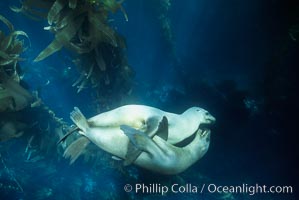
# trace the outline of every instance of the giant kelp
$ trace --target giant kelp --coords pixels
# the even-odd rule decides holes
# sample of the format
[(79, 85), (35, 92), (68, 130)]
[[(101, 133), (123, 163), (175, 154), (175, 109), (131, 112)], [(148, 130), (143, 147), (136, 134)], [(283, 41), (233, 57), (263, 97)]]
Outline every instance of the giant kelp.
[(1, 15), (0, 16), (0, 21), (4, 23), (8, 28), (9, 32), (6, 36), (5, 32), (0, 30), (0, 64), (1, 70), (12, 76), (18, 81), (17, 66), (17, 62), (21, 60), (20, 54), (23, 52), (24, 48), (24, 41), (19, 39), (18, 36), (23, 36), (29, 39), (28, 35), (24, 32), (23, 31), (15, 30), (13, 25), (6, 18)]
[(23, 60), (20, 56), (24, 49), (24, 41), (18, 38), (20, 36), (28, 37), (26, 33), (22, 31), (16, 31), (10, 21), (1, 15), (0, 16), (0, 21), (4, 23), (8, 28), (9, 32), (6, 36), (5, 32), (0, 30), (0, 112), (8, 110), (15, 111), (20, 110), (24, 108), (29, 104), (32, 99), (31, 95), (21, 86), (19, 84), (20, 80), (18, 70), (18, 61)]
[[(123, 94), (129, 91), (132, 72), (127, 63), (127, 59), (125, 53), (126, 46), (125, 41), (109, 24), (108, 14), (113, 13), (120, 9), (123, 13), (127, 21), (127, 16), (120, 2), (113, 0), (102, 0), (94, 1), (80, 0), (76, 1), (60, 0), (47, 0), (43, 1), (37, 0), (25, 0), (20, 8), (12, 7), (11, 9), (17, 12), (23, 13), (34, 19), (47, 19), (49, 26), (44, 29), (55, 34), (55, 38), (37, 57), (34, 61), (40, 61), (46, 59), (47, 57), (65, 47), (77, 53), (77, 57), (73, 59), (74, 64), (78, 67), (81, 75), (73, 85), (79, 92), (90, 84), (96, 91), (94, 95), (95, 103), (104, 107), (108, 107), (122, 99)], [(63, 132), (61, 127), (65, 127), (63, 121), (56, 117), (51, 115), (52, 111), (43, 104), (36, 94), (39, 106), (29, 109), (28, 112), (32, 115), (34, 119), (30, 121), (30, 130), (38, 128), (35, 133), (57, 132), (61, 134), (56, 134), (61, 137)], [(40, 148), (45, 147), (46, 150), (49, 146), (50, 141), (54, 141), (53, 138), (47, 139), (47, 134), (28, 136), (28, 147), (32, 146), (32, 141), (39, 143)], [(65, 143), (67, 144), (72, 142), (72, 138)], [(44, 121), (46, 127), (39, 129), (45, 125), (41, 125)], [(31, 153), (27, 158), (31, 159)], [(32, 102), (31, 106), (36, 104)], [(65, 144), (59, 146), (65, 146)]]
[(23, 13), (35, 19), (47, 19), (49, 26), (43, 28), (55, 34), (55, 38), (35, 59), (35, 61), (41, 61), (64, 47), (78, 54), (78, 58), (74, 59), (75, 65), (77, 65), (81, 75), (73, 85), (78, 92), (90, 85), (94, 88), (98, 88), (96, 93), (97, 99), (107, 99), (111, 91), (119, 96), (123, 96), (125, 90), (127, 93), (130, 83), (130, 79), (132, 72), (127, 63), (126, 56), (124, 52), (126, 48), (125, 41), (109, 24), (109, 13), (114, 13), (120, 9), (124, 14), (124, 18), (128, 20), (127, 15), (122, 6), (122, 1), (118, 2), (114, 0), (48, 0), (44, 1), (36, 0), (25, 0), (20, 8), (12, 7), (14, 11)]
[[(36, 126), (40, 126), (40, 121), (47, 119), (47, 124), (53, 123), (53, 127), (62, 127), (63, 125), (59, 118), (55, 117), (54, 113), (50, 109), (44, 105), (36, 92), (32, 92), (22, 86), (22, 81), (20, 77), (20, 73), (21, 69), (18, 62), (22, 60), (21, 53), (26, 49), (24, 46), (24, 40), (19, 38), (21, 36), (27, 38), (29, 42), (29, 36), (24, 32), (19, 30), (15, 30), (13, 24), (7, 19), (4, 16), (0, 15), (0, 21), (4, 23), (8, 28), (8, 32), (6, 35), (4, 31), (0, 30), (0, 141), (4, 141), (22, 136), (27, 130), (32, 130)], [(28, 120), (27, 114), (31, 116)], [(33, 133), (39, 132), (41, 131), (33, 131)]]
[[(74, 63), (79, 69), (81, 75), (73, 85), (80, 91), (90, 83), (95, 89), (94, 97), (97, 105), (102, 105), (102, 108), (117, 103), (130, 88), (131, 70), (127, 63), (127, 59), (125, 55), (125, 40), (111, 28), (108, 23), (108, 13), (116, 11), (121, 8), (121, 4), (114, 1), (99, 1), (97, 2), (79, 1), (74, 5), (65, 4), (63, 9), (58, 7), (62, 1), (39, 1), (29, 0), (23, 2), (22, 8), (13, 8), (13, 10), (25, 13), (32, 18), (36, 19), (46, 17), (50, 25), (46, 29), (55, 34), (55, 39), (46, 49), (41, 52), (36, 61), (42, 60), (61, 49), (62, 46), (72, 50), (78, 54), (77, 58), (73, 59)], [(33, 95), (25, 89), (21, 91), (19, 82), (12, 80), (10, 75), (6, 73), (1, 74), (3, 90), (1, 90), (3, 110), (4, 115), (0, 115), (0, 141), (5, 141), (22, 136), (23, 140), (28, 141), (24, 151), (22, 159), (27, 163), (41, 163), (47, 158), (47, 154), (52, 159), (60, 158), (63, 149), (73, 142), (74, 138), (70, 137), (65, 143), (57, 146), (56, 143), (68, 128), (62, 119), (57, 118), (54, 113), (46, 106), (42, 102), (37, 93)], [(19, 92), (13, 93), (19, 97), (25, 93), (30, 97), (30, 101), (26, 102), (23, 107), (15, 106), (20, 104), (7, 91), (11, 92), (14, 87), (18, 86)], [(94, 155), (94, 150), (90, 151), (90, 146), (83, 153), (85, 160), (97, 163), (102, 156)], [(7, 69), (8, 65), (3, 65), (3, 69)], [(56, 46), (61, 44), (63, 45), (57, 49)], [(17, 62), (20, 57), (18, 53)], [(78, 26), (77, 21), (81, 21)], [(73, 32), (70, 36), (70, 31), (75, 31)], [(14, 74), (18, 74), (17, 69)]]
[(10, 21), (4, 17), (5, 16), (0, 15), (0, 21), (4, 23), (8, 28), (8, 34), (1, 30), (0, 31), (0, 115), (0, 141), (3, 141), (22, 136), (24, 132), (23, 131), (27, 126), (25, 123), (18, 121), (15, 117), (9, 118), (7, 112), (17, 112), (25, 108), (31, 104), (32, 98), (31, 94), (26, 90), (19, 84), (20, 80), (18, 70), (18, 61), (22, 60), (19, 55), (24, 51), (23, 45), (23, 41), (17, 37), (24, 36), (28, 38), (27, 34), (22, 31), (16, 31), (14, 27)]
[(151, 9), (154, 13), (155, 16), (157, 16), (158, 23), (160, 26), (161, 36), (163, 37), (165, 44), (169, 51), (168, 53), (171, 58), (175, 63), (176, 65), (177, 59), (174, 41), (174, 36), (172, 28), (172, 22), (170, 18), (170, 11), (172, 4), (171, 5), (171, 0), (153, 0), (151, 1), (147, 1), (148, 6), (152, 8)]
[[(117, 8), (121, 8), (121, 4), (115, 1), (74, 1), (61, 0), (51, 1), (47, 1), (42, 4), (38, 4), (31, 0), (29, 1), (25, 1), (21, 9), (12, 9), (19, 12), (27, 12), (28, 14), (35, 15), (39, 11), (33, 12), (35, 10), (29, 7), (41, 5), (40, 9), (45, 8), (47, 4), (49, 8), (47, 12), (47, 19), (49, 26), (44, 29), (55, 33), (55, 39), (36, 57), (35, 61), (40, 61), (44, 59), (59, 50), (64, 46), (80, 54), (89, 52), (96, 48), (100, 42), (109, 43), (113, 46), (118, 46), (116, 39), (116, 34), (113, 29), (111, 29), (107, 23), (108, 11), (115, 12)], [(37, 16), (44, 16), (41, 13)]]

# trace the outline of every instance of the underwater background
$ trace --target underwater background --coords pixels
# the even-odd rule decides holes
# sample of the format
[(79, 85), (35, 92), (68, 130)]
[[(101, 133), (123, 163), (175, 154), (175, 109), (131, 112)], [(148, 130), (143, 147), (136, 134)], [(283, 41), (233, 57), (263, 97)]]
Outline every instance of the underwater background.
[[(86, 52), (82, 53), (72, 50), (62, 42), (65, 46), (50, 55), (45, 56), (39, 60), (34, 60), (60, 33), (54, 29), (49, 31), (43, 28), (49, 26), (47, 19), (34, 20), (25, 12), (15, 12), (22, 6), (18, 0), (8, 1), (0, 0), (0, 14), (12, 23), (15, 30), (22, 30), (25, 34), (19, 34), (18, 40), (23, 41), (23, 51), (19, 53), (21, 59), (13, 57), (7, 65), (0, 62), (1, 72), (11, 77), (17, 73), (20, 86), (10, 85), (0, 76), (0, 83), (13, 89), (18, 88), (12, 98), (24, 98), (27, 94), (23, 89), (34, 96), (34, 102), (18, 109), (18, 101), (14, 100), (14, 104), (10, 110), (4, 109), (5, 94), (0, 100), (0, 199), (187, 199), (224, 200), (243, 199), (262, 199), (268, 200), (295, 199), (298, 187), (298, 143), (296, 138), (298, 131), (298, 80), (296, 71), (299, 65), (299, 9), (297, 1), (269, 0), (224, 1), (190, 0), (125, 0), (120, 6), (113, 0), (85, 1), (96, 6), (87, 9), (105, 9), (105, 16), (99, 15), (105, 31), (95, 33), (88, 43)], [(72, 124), (69, 114), (76, 105), (88, 118), (100, 113), (127, 104), (141, 104), (151, 106), (174, 113), (182, 113), (189, 107), (198, 106), (207, 110), (218, 120), (212, 128), (210, 148), (204, 157), (181, 174), (167, 176), (154, 173), (132, 165), (124, 167), (120, 161), (113, 160), (110, 155), (94, 145), (90, 145), (84, 154), (72, 166), (63, 156), (64, 145), (56, 145)], [(146, 193), (124, 192), (124, 185), (137, 183), (171, 185), (176, 183), (180, 185), (190, 184), (200, 186), (204, 184), (213, 184), (225, 186), (247, 185), (292, 186), (292, 193), (259, 194), (211, 193), (207, 191), (202, 193), (168, 193), (164, 195)], [(83, 36), (87, 30), (92, 31), (92, 23), (81, 22)], [(9, 36), (10, 29), (1, 21), (0, 30)], [(37, 6), (38, 0), (24, 0), (25, 4)], [(3, 128), (8, 124), (17, 128), (17, 133)], [(106, 65), (97, 71), (93, 67), (104, 61)], [(0, 54), (5, 40), (2, 33), (0, 44)], [(60, 11), (67, 17), (72, 9)], [(103, 60), (94, 60), (99, 51)], [(56, 0), (41, 1), (52, 5)], [(42, 9), (38, 8), (41, 13), (46, 11), (46, 3)], [(76, 9), (82, 11), (78, 8), (84, 0), (79, 0)], [(81, 43), (80, 37), (73, 43)], [(11, 68), (11, 63), (15, 64), (16, 68)], [(70, 138), (67, 142), (71, 143), (74, 138)]]

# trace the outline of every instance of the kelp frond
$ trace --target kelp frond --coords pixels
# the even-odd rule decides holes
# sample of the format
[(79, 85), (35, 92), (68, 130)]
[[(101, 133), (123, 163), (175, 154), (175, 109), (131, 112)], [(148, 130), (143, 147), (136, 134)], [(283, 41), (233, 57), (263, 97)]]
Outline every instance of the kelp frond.
[(15, 30), (13, 25), (4, 17), (0, 14), (0, 22), (3, 22), (8, 28), (8, 34), (1, 30), (0, 31), (0, 112), (11, 111), (18, 111), (28, 106), (31, 100), (31, 95), (23, 88), (19, 84), (20, 78), (18, 74), (17, 65), (18, 60), (19, 61), (23, 59), (20, 56), (24, 49), (24, 41), (19, 39), (20, 36), (27, 38), (29, 41), (28, 35), (24, 32)]
[(1, 15), (0, 16), (0, 21), (7, 25), (9, 32), (7, 35), (2, 31), (0, 29), (0, 66), (13, 65), (15, 69), (15, 67), (17, 62), (21, 60), (20, 54), (23, 52), (24, 48), (24, 41), (19, 39), (19, 36), (22, 36), (28, 39), (30, 45), (30, 41), (28, 36), (25, 32), (21, 31), (17, 31), (15, 30), (13, 25), (7, 19)]
[(8, 27), (10, 32), (12, 32), (14, 29), (14, 27), (11, 22), (1, 15), (0, 16), (0, 21), (1, 21)]
[(133, 72), (127, 63), (127, 59), (125, 54), (126, 46), (125, 41), (110, 25), (109, 13), (114, 13), (120, 10), (124, 15), (126, 20), (128, 20), (127, 14), (122, 6), (123, 0), (118, 1), (114, 0), (24, 0), (20, 8), (13, 7), (14, 11), (23, 13), (33, 18), (41, 18), (47, 21), (49, 25), (43, 29), (55, 34), (54, 40), (43, 50), (39, 54), (35, 59), (36, 62), (44, 60), (49, 56), (60, 50), (64, 47), (77, 53), (79, 62), (73, 62), (79, 70), (80, 76), (72, 85), (79, 92), (86, 88), (90, 87), (96, 90), (96, 100), (102, 107), (107, 106), (109, 99), (114, 99), (114, 102), (120, 101), (128, 92), (131, 88)]
[(114, 46), (117, 46), (116, 33), (108, 24), (108, 13), (110, 12), (114, 13), (119, 10), (123, 12), (127, 21), (127, 15), (121, 4), (122, 4), (123, 0), (118, 2), (114, 0), (48, 0), (44, 1), (36, 0), (25, 0), (20, 8), (13, 7), (12, 10), (18, 12), (24, 13), (33, 18), (42, 17), (47, 19), (49, 26), (44, 29), (55, 33), (55, 39), (38, 55), (34, 61), (38, 62), (44, 59), (65, 47), (74, 51), (79, 54), (91, 52), (93, 50), (101, 43), (109, 43)]
[(38, 0), (40, 1), (34, 0), (27, 0), (24, 2), (22, 2), (22, 4), (20, 8), (19, 8), (15, 6), (11, 6), (10, 9), (15, 12), (24, 14), (25, 15), (30, 18), (35, 20), (39, 20), (43, 19), (47, 17), (47, 12), (53, 3), (53, 1), (51, 0)]

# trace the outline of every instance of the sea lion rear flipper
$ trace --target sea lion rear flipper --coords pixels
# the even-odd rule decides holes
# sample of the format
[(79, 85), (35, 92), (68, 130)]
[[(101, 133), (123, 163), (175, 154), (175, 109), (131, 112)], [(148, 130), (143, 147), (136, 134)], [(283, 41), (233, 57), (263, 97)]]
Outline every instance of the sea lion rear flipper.
[(90, 142), (87, 137), (80, 137), (68, 146), (65, 151), (63, 155), (66, 159), (69, 158), (70, 158), (70, 164), (74, 163), (77, 159), (84, 151), (86, 147)]
[[(79, 109), (80, 108), (74, 107), (74, 111), (71, 112), (70, 116), (71, 120), (75, 123), (77, 127), (75, 127), (69, 130), (69, 132), (62, 137), (57, 143), (58, 146), (61, 142), (63, 142), (72, 134), (80, 129), (84, 132), (86, 132), (86, 130), (89, 126), (87, 121), (85, 117)], [(81, 133), (80, 131), (79, 133)]]
[[(131, 142), (128, 145), (127, 153), (125, 157), (124, 165), (126, 166), (132, 164), (139, 156), (142, 152), (143, 151), (150, 153), (150, 152), (146, 150), (146, 145), (148, 144), (146, 140), (153, 138), (155, 135), (164, 136), (161, 138), (165, 138), (167, 141), (168, 135), (168, 121), (166, 117), (164, 116), (155, 132), (151, 134), (149, 134), (149, 136), (142, 132), (125, 125), (123, 125), (120, 127), (129, 138)], [(143, 136), (144, 138), (141, 137)]]
[(78, 107), (74, 107), (74, 110), (70, 113), (70, 117), (73, 122), (74, 122), (76, 126), (84, 132), (82, 133), (85, 133), (89, 127), (89, 125), (86, 118), (85, 117), (79, 109)]
[(57, 146), (58, 145), (63, 142), (72, 134), (77, 131), (78, 131), (79, 128), (77, 127), (72, 128), (67, 134), (66, 134), (57, 142)]

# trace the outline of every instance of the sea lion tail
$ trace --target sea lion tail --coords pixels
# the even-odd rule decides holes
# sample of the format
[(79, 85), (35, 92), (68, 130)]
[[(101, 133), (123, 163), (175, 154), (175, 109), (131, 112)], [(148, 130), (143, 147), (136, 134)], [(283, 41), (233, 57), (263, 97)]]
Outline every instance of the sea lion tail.
[(65, 151), (63, 155), (63, 157), (67, 159), (70, 158), (70, 164), (73, 164), (77, 159), (84, 151), (86, 147), (90, 142), (86, 137), (80, 137), (68, 146)]
[(85, 117), (79, 109), (78, 107), (74, 107), (74, 110), (70, 113), (70, 117), (73, 122), (74, 122), (83, 133), (87, 133), (86, 132), (89, 127), (89, 125), (86, 118)]

